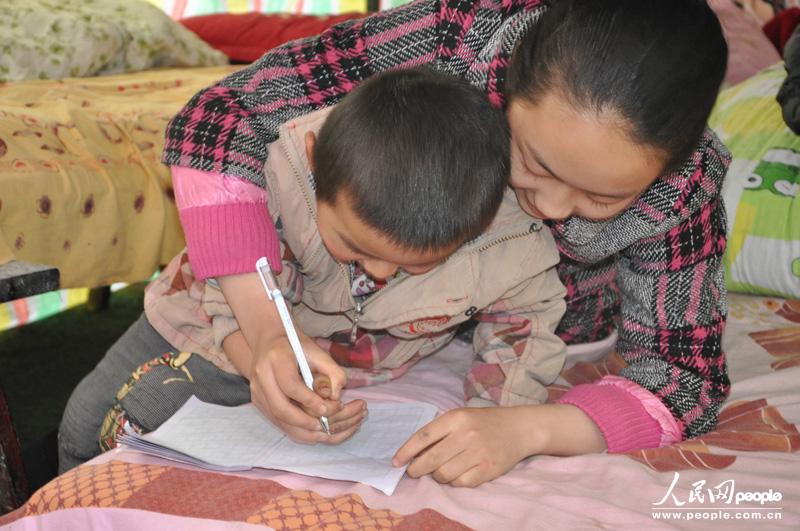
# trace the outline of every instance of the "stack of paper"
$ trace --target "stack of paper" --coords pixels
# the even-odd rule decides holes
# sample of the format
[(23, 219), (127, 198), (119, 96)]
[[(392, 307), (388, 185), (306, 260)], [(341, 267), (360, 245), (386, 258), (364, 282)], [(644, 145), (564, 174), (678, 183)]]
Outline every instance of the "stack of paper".
[(120, 436), (119, 442), (149, 454), (214, 470), (228, 471), (247, 470), (255, 467), (284, 470), (317, 477), (360, 482), (375, 487), (388, 495), (392, 494), (406, 469), (392, 467), (391, 460), (397, 449), (416, 431), (435, 417), (437, 410), (433, 405), (422, 403), (368, 403), (369, 415), (355, 435), (339, 445), (312, 445), (295, 443), (269, 421), (251, 404), (231, 408), (205, 403), (192, 396), (186, 404), (158, 429), (146, 435), (138, 435), (126, 425), (126, 433)]

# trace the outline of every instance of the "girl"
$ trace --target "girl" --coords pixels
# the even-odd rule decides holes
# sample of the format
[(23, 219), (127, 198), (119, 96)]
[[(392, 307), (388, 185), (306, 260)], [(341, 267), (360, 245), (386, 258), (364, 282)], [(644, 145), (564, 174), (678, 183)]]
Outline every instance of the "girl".
[[(512, 134), (512, 182), (522, 207), (534, 217), (548, 219), (561, 253), (560, 277), (567, 287), (568, 310), (558, 330), (567, 343), (592, 342), (619, 331), (618, 350), (629, 364), (620, 375), (572, 388), (557, 404), (457, 409), (441, 416), (412, 437), (396, 454), (395, 464), (410, 462), (409, 475), (432, 474), (436, 480), (459, 486), (473, 486), (503, 474), (523, 458), (537, 454), (572, 455), (606, 450), (616, 452), (664, 445), (712, 430), (729, 386), (720, 340), (727, 312), (721, 258), (725, 243), (725, 217), (719, 192), (729, 158), (724, 148), (705, 125), (725, 70), (727, 50), (718, 21), (703, 0), (559, 0), (550, 8), (540, 0), (419, 0), (404, 7), (339, 25), (314, 38), (293, 42), (267, 53), (256, 63), (198, 94), (169, 124), (164, 160), (172, 169), (192, 267), (200, 278), (216, 277), (232, 308), (245, 307), (247, 292), (260, 289), (251, 266), (259, 256), (276, 257), (279, 242), (267, 213), (262, 173), (268, 146), (282, 122), (337, 101), (362, 80), (378, 71), (426, 64), (462, 77), (484, 89), (491, 102), (506, 109)], [(316, 397), (289, 395), (308, 410), (321, 409)], [(467, 394), (488, 403), (491, 397), (481, 386), (467, 384)], [(255, 346), (254, 368), (270, 364)], [(251, 380), (253, 392), (262, 384)]]

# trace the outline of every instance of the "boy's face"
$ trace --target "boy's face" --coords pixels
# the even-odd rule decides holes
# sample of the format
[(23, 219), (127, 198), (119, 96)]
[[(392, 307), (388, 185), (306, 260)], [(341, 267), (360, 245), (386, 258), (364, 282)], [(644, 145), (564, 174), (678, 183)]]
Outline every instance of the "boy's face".
[[(423, 274), (432, 269), (453, 253), (461, 245), (457, 243), (449, 247), (424, 252), (405, 248), (391, 241), (386, 235), (363, 221), (354, 210), (349, 193), (339, 192), (334, 203), (317, 202), (317, 225), (324, 244), (332, 256), (341, 263), (357, 262), (364, 271), (376, 280), (384, 280), (390, 278), (400, 269), (412, 275)], [(309, 132), (305, 137), (306, 155), (312, 167), (314, 166), (313, 155), (316, 138), (314, 134)]]
[(457, 243), (449, 247), (425, 252), (404, 248), (389, 240), (386, 235), (362, 221), (353, 208), (348, 193), (340, 192), (333, 204), (322, 202), (317, 203), (317, 223), (323, 242), (330, 253), (336, 260), (343, 263), (356, 262), (375, 280), (383, 280), (392, 277), (400, 268), (412, 275), (424, 274), (443, 261), (459, 247)]

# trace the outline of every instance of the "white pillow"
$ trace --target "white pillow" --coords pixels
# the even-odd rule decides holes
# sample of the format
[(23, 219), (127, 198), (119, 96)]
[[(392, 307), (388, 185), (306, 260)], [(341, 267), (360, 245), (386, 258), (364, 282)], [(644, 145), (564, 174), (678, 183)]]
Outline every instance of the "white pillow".
[(114, 74), (168, 66), (178, 67), (219, 65), (227, 62), (227, 58), (154, 6), (141, 0), (1, 0), (0, 5), (0, 82), (28, 79), (52, 79)]

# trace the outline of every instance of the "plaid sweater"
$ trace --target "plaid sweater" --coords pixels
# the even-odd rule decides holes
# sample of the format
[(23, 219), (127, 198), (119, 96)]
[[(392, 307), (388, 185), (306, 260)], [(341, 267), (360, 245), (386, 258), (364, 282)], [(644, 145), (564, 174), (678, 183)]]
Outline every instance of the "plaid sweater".
[[(727, 312), (721, 258), (725, 245), (725, 215), (719, 192), (729, 158), (724, 146), (708, 130), (693, 155), (679, 171), (660, 177), (631, 207), (611, 221), (595, 222), (574, 218), (551, 226), (563, 258), (559, 273), (568, 290), (568, 311), (558, 331), (568, 343), (598, 340), (616, 326), (620, 335), (618, 349), (628, 364), (619, 378), (607, 377), (596, 384), (575, 386), (561, 401), (577, 405), (599, 424), (611, 451), (653, 446), (695, 436), (711, 430), (730, 386), (720, 340)], [(536, 21), (545, 8), (541, 0), (418, 0), (413, 3), (360, 20), (344, 22), (315, 37), (291, 42), (267, 53), (259, 61), (197, 94), (168, 126), (163, 162), (171, 166), (206, 172), (220, 178), (240, 178), (261, 186), (268, 144), (275, 139), (280, 123), (336, 102), (371, 73), (423, 64), (463, 77), (483, 89), (494, 104), (504, 106), (503, 85), (510, 54), (521, 33)], [(245, 204), (222, 206), (211, 214), (195, 215), (186, 231), (191, 254), (193, 241), (219, 242), (226, 231), (237, 238), (255, 231), (250, 225), (237, 232), (232, 211), (251, 209), (263, 225), (266, 209)], [(208, 276), (239, 273), (233, 265), (209, 272)], [(228, 245), (224, 259), (234, 262)]]

